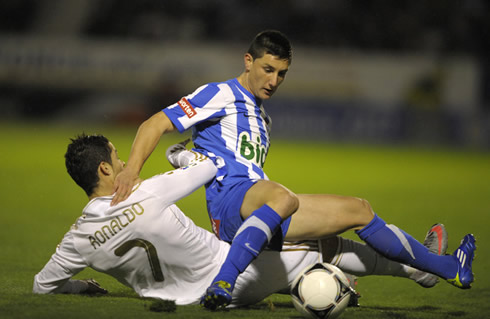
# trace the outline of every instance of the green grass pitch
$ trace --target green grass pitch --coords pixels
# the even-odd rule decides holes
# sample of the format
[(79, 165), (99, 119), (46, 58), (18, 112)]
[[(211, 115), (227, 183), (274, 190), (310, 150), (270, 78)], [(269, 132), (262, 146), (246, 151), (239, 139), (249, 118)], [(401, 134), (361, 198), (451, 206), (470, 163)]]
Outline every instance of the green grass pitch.
[[(388, 222), (395, 224), (422, 241), (429, 226), (436, 222), (445, 223), (449, 233), (449, 251), (453, 251), (467, 232), (476, 234), (478, 248), (474, 268), (476, 279), (472, 289), (463, 291), (443, 282), (431, 289), (423, 289), (411, 281), (392, 277), (365, 277), (359, 279), (360, 308), (346, 310), (341, 318), (490, 318), (490, 257), (488, 248), (490, 244), (490, 152), (399, 146), (377, 146), (334, 144), (311, 142), (274, 140), (265, 168), (270, 178), (284, 184), (296, 193), (331, 193), (356, 196), (369, 200), (376, 212)], [(118, 149), (121, 158), (127, 158), (137, 128), (99, 127), (68, 127), (3, 123), (0, 127), (0, 175), (1, 179), (0, 248), (0, 318), (283, 318), (299, 318), (288, 296), (274, 295), (262, 303), (248, 308), (212, 313), (201, 309), (197, 306), (177, 307), (176, 313), (157, 313), (149, 311), (149, 303), (111, 278), (91, 270), (82, 271), (76, 278), (94, 278), (110, 291), (109, 296), (93, 297), (66, 295), (35, 295), (31, 293), (33, 277), (46, 263), (64, 234), (79, 215), (87, 200), (82, 190), (76, 186), (65, 171), (63, 157), (69, 138), (84, 130), (88, 133), (102, 133), (111, 139)], [(177, 203), (197, 224), (209, 229), (203, 190)], [(149, 160), (142, 173), (143, 178), (171, 169), (164, 157), (165, 147), (184, 137), (177, 134), (165, 138)], [(349, 232), (346, 236), (356, 240), (355, 233)]]

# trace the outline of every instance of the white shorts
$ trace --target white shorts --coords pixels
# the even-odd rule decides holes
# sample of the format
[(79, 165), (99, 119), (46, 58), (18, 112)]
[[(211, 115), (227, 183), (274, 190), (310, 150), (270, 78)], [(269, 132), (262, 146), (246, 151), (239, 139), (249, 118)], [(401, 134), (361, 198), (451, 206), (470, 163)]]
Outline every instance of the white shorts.
[(280, 252), (268, 250), (263, 251), (259, 256), (238, 278), (233, 293), (231, 306), (241, 306), (254, 304), (264, 299), (274, 293), (289, 293), (290, 287), (297, 275), (308, 265), (323, 261), (319, 241), (308, 241), (299, 243), (284, 243), (283, 250)]

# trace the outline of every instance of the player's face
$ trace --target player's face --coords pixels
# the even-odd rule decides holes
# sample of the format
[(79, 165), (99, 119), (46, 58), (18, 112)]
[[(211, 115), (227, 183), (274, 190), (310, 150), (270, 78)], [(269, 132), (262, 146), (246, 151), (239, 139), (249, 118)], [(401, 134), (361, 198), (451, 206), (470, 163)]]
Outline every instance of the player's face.
[(112, 169), (113, 167), (114, 176), (116, 176), (121, 172), (125, 165), (125, 162), (120, 159), (118, 155), (117, 151), (113, 144), (110, 141), (109, 143), (110, 147), (112, 151), (111, 150)]
[(247, 89), (256, 97), (263, 100), (268, 99), (272, 96), (280, 85), (284, 80), (289, 67), (289, 61), (286, 59), (281, 59), (270, 54), (266, 54), (259, 58), (253, 59), (251, 55), (247, 54), (245, 57), (246, 69), (249, 71), (246, 86)]

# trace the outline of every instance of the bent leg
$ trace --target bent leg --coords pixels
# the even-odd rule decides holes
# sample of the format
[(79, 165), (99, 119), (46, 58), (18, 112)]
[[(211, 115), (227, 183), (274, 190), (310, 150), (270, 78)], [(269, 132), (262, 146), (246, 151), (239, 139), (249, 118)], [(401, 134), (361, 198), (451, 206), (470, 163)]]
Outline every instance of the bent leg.
[(339, 234), (352, 229), (360, 229), (368, 224), (372, 220), (375, 215), (369, 203), (365, 200), (359, 198), (336, 195), (322, 194), (297, 194), (299, 201), (299, 208), (293, 216), (285, 239), (290, 241), (310, 239), (319, 239)]
[(255, 211), (264, 205), (267, 205), (275, 211), (283, 220), (287, 218), (297, 210), (299, 203), (297, 196), (281, 184), (272, 181), (264, 180), (260, 180), (251, 187), (250, 188), (245, 195), (241, 206), (240, 213), (243, 219), (247, 218)]
[[(217, 303), (213, 300), (219, 300), (219, 296), (225, 295), (227, 299), (232, 298), (230, 294), (234, 287), (238, 275), (243, 272), (254, 259), (260, 254), (280, 228), (283, 221), (296, 211), (299, 202), (294, 194), (280, 184), (269, 181), (259, 181), (248, 189), (244, 197), (240, 210), (240, 214), (244, 221), (234, 235), (228, 255), (214, 280), (214, 284), (209, 288), (201, 301), (204, 306), (210, 308), (214, 308), (221, 305), (225, 305), (230, 300), (220, 301)], [(281, 242), (278, 249), (282, 246), (282, 235)]]
[(375, 214), (367, 201), (357, 198), (332, 195), (298, 195), (300, 204), (297, 211), (293, 216), (285, 239), (291, 241), (305, 239), (320, 239), (339, 234), (350, 229), (354, 229), (360, 238), (380, 254), (389, 259), (412, 266), (418, 269), (435, 274), (443, 278), (454, 278), (458, 271), (458, 265), (452, 256), (440, 256), (429, 252), (427, 248), (408, 234), (396, 226), (387, 224)]

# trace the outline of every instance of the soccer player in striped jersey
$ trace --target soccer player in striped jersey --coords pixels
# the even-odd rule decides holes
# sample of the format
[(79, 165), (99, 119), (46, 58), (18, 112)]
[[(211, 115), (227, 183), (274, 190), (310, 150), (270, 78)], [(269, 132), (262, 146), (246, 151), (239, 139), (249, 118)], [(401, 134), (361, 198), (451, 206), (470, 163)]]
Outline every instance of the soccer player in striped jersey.
[(281, 249), (283, 240), (323, 238), (354, 229), (361, 239), (383, 255), (394, 260), (437, 275), (460, 288), (470, 288), (473, 278), (471, 265), (476, 247), (473, 235), (469, 234), (465, 236), (460, 247), (451, 256), (440, 256), (430, 253), (426, 247), (398, 227), (385, 223), (373, 210), (367, 201), (359, 198), (324, 194), (295, 194), (285, 187), (268, 179), (262, 168), (270, 146), (269, 134), (271, 121), (264, 108), (262, 102), (272, 97), (285, 78), (292, 60), (292, 50), (289, 40), (282, 32), (268, 30), (260, 33), (255, 37), (248, 51), (244, 56), (244, 71), (236, 78), (224, 82), (207, 84), (145, 121), (138, 130), (127, 165), (115, 181), (113, 205), (127, 198), (147, 158), (154, 149), (163, 134), (176, 130), (182, 132), (192, 127), (195, 150), (213, 159), (218, 167), (218, 173), (215, 179), (206, 185), (206, 195), (208, 211), (216, 235), (221, 239), (232, 243), (228, 258), (202, 300), (203, 305), (208, 308), (225, 305), (229, 302), (236, 278), (264, 248)]
[[(108, 292), (93, 280), (75, 280), (71, 278), (87, 267), (106, 273), (137, 292), (139, 296), (173, 300), (179, 305), (196, 304), (225, 261), (230, 245), (218, 239), (211, 233), (195, 225), (174, 203), (214, 177), (217, 171), (213, 163), (203, 155), (188, 151), (180, 152), (175, 166), (185, 167), (138, 182), (128, 200), (114, 206), (110, 206), (114, 178), (123, 168), (124, 162), (119, 159), (114, 145), (101, 135), (79, 135), (69, 146), (65, 156), (67, 169), (72, 178), (87, 194), (89, 202), (85, 207), (81, 216), (66, 234), (47, 264), (34, 278), (33, 292), (41, 294), (54, 293), (82, 293), (91, 294)], [(436, 285), (437, 277), (389, 260), (379, 255), (366, 245), (338, 237), (326, 240), (286, 243), (282, 251), (264, 251), (238, 278), (232, 297), (232, 306), (253, 304), (273, 293), (289, 291), (291, 283), (304, 267), (317, 262), (331, 262), (343, 270), (360, 276), (371, 275), (388, 275), (409, 278), (426, 288)], [(442, 225), (431, 228), (426, 237), (427, 247), (437, 249), (442, 244), (441, 254), (445, 252), (448, 237), (438, 238), (435, 229), (445, 230)]]

